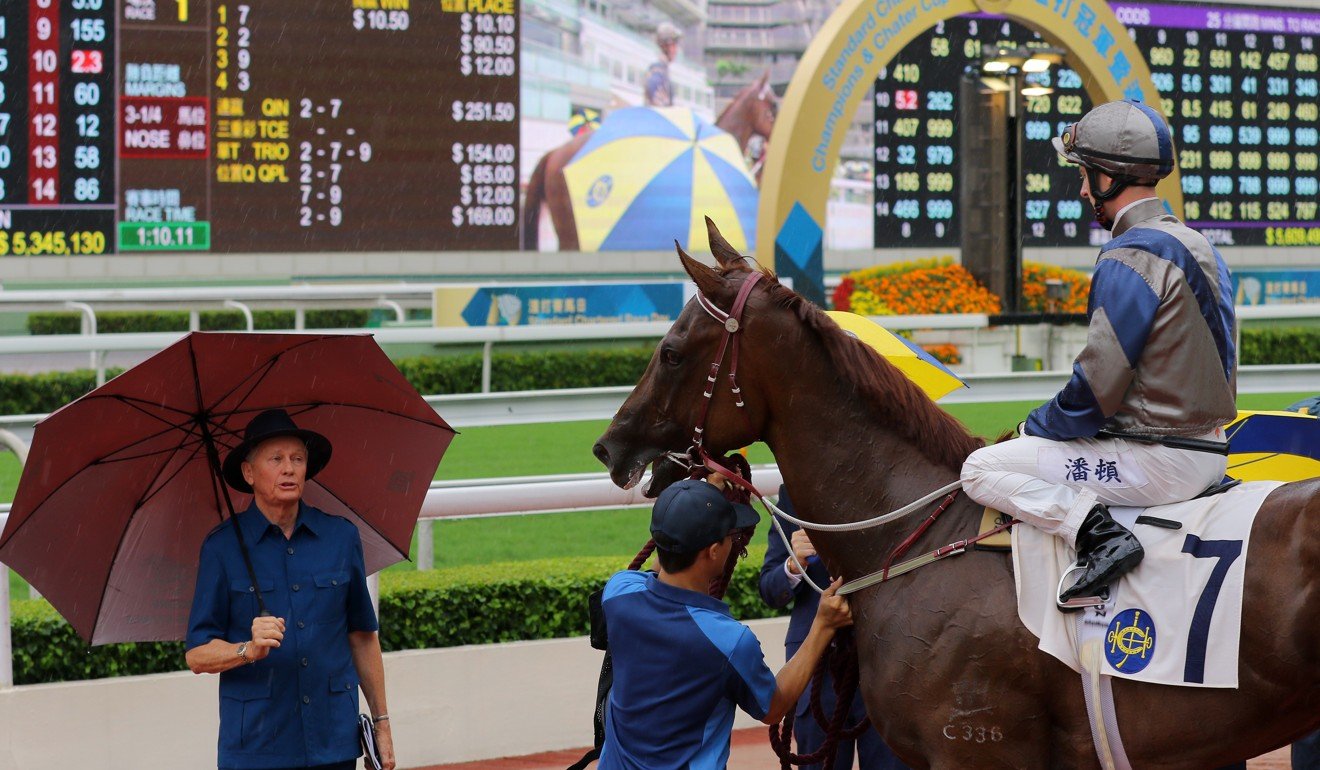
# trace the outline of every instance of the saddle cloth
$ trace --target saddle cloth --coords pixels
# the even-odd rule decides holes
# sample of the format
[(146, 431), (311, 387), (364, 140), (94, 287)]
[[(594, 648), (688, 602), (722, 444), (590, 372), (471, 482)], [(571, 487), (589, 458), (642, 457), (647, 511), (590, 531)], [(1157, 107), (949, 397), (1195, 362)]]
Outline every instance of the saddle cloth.
[[(1138, 536), (1147, 554), (1141, 564), (1111, 587), (1108, 604), (1074, 613), (1062, 613), (1054, 603), (1061, 576), (1076, 561), (1075, 551), (1060, 539), (1023, 524), (1012, 528), (1013, 556), (1020, 619), (1040, 639), (1039, 648), (1080, 672), (1078, 633), (1083, 625), (1104, 625), (1104, 663), (1101, 673), (1152, 683), (1189, 686), (1236, 688), (1237, 684), (1243, 581), (1251, 525), (1264, 499), (1280, 482), (1251, 482), (1207, 498), (1151, 508), (1110, 507), (1111, 515)], [(1181, 528), (1173, 529), (1134, 523), (1139, 514), (1181, 523)]]

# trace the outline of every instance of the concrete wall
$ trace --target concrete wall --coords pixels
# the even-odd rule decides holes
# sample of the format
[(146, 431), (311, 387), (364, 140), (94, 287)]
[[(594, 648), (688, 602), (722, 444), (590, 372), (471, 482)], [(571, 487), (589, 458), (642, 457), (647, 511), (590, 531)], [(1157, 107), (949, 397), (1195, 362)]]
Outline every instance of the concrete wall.
[[(592, 738), (591, 720), (601, 655), (580, 638), (388, 653), (385, 658), (389, 707), (400, 764), (403, 768), (517, 755), (590, 745)], [(170, 770), (215, 767), (218, 724), (218, 677), (179, 673), (0, 689), (0, 768), (30, 770)], [(759, 637), (769, 665), (776, 671), (782, 664), (787, 619), (749, 622)], [(751, 727), (758, 723), (741, 713), (735, 727)]]

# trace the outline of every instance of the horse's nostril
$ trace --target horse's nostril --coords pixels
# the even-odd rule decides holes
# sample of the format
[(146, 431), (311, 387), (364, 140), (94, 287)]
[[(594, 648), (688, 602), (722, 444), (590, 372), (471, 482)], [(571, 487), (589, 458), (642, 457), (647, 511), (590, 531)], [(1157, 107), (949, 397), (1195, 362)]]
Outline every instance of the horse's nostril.
[(593, 454), (600, 462), (608, 468), (610, 465), (609, 456), (609, 452), (605, 446), (601, 443), (596, 443), (593, 448)]

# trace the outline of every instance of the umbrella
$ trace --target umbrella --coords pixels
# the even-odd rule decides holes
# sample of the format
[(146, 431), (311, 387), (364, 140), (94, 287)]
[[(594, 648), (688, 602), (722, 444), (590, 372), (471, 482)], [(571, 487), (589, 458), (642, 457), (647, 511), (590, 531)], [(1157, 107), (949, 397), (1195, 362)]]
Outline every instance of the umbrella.
[(636, 107), (613, 111), (563, 169), (583, 251), (620, 250), (653, 250), (672, 246), (676, 230), (682, 234), (678, 239), (684, 246), (706, 242), (705, 215), (720, 221), (724, 236), (735, 249), (745, 253), (754, 249), (758, 195), (754, 179), (747, 170), (742, 152), (733, 136), (695, 114), (689, 109)]
[(1296, 481), (1320, 476), (1320, 417), (1284, 411), (1242, 411), (1236, 419), (1224, 428), (1230, 444), (1227, 475), (1244, 480)]
[(936, 400), (961, 387), (967, 387), (966, 383), (925, 350), (905, 338), (890, 332), (878, 324), (861, 315), (842, 311), (827, 311), (827, 315), (833, 319), (845, 332), (867, 344), (901, 370), (932, 399)]
[(178, 640), (184, 637), (202, 539), (233, 510), (244, 511), (252, 498), (225, 488), (217, 467), (253, 416), (269, 408), (285, 408), (301, 428), (323, 434), (334, 444), (331, 463), (305, 487), (304, 501), (353, 522), (361, 532), (366, 568), (372, 572), (406, 557), (416, 519), (438, 464), (454, 433), (402, 376), (369, 335), (193, 333), (38, 423), (6, 528), (0, 536), (0, 561), (20, 572), (92, 644), (126, 641)]

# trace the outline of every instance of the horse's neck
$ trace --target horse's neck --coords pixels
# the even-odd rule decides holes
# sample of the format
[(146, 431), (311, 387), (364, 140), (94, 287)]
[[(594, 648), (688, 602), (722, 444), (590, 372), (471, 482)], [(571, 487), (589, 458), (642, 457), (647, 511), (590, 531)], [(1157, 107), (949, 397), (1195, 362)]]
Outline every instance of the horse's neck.
[(753, 133), (751, 121), (738, 117), (743, 111), (742, 102), (745, 97), (741, 96), (724, 110), (716, 120), (716, 125), (720, 128), (733, 136), (741, 149), (745, 151)]
[[(844, 388), (825, 387), (796, 389), (791, 403), (773, 410), (775, 418), (767, 428), (766, 441), (775, 455), (787, 489), (800, 518), (821, 523), (856, 522), (896, 510), (957, 479), (958, 471), (936, 465), (861, 404), (853, 403)], [(938, 501), (922, 511), (880, 527), (841, 533), (811, 533), (830, 565), (853, 577), (880, 568), (886, 555), (938, 505)], [(915, 547), (913, 554), (941, 545), (964, 525), (956, 516), (943, 516)]]

